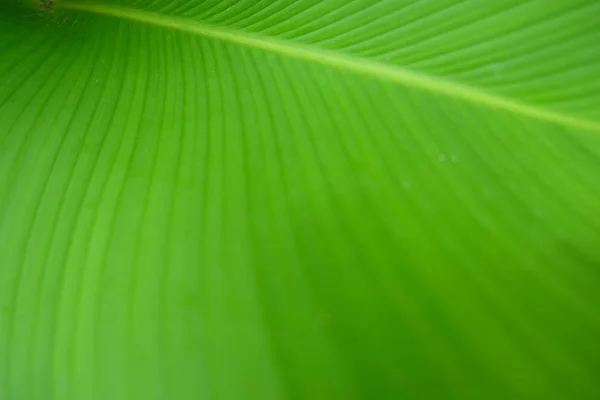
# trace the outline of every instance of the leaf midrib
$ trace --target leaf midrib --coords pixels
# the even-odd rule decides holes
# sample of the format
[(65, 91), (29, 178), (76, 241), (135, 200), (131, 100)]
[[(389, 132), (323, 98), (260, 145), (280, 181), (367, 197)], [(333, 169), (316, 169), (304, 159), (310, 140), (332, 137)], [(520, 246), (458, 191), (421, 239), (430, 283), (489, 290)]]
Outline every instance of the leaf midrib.
[(62, 8), (109, 16), (161, 27), (263, 50), (350, 71), (380, 79), (389, 81), (443, 95), (490, 108), (502, 110), (510, 113), (574, 128), (600, 133), (600, 122), (581, 118), (540, 107), (490, 93), (478, 88), (399, 66), (386, 64), (314, 46), (304, 45), (267, 36), (215, 26), (197, 21), (142, 10), (111, 5), (72, 1), (62, 1), (59, 6)]

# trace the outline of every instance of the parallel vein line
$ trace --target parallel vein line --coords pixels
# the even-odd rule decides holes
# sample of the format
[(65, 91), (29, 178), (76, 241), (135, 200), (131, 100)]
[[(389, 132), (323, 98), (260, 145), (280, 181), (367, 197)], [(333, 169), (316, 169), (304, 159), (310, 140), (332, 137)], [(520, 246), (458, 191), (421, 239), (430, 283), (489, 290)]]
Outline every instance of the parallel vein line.
[(67, 1), (60, 3), (60, 7), (119, 18), (176, 30), (191, 34), (215, 39), (322, 64), (390, 81), (459, 99), (491, 108), (499, 109), (516, 114), (566, 126), (600, 133), (600, 122), (576, 117), (506, 98), (472, 87), (401, 67), (388, 65), (378, 62), (359, 58), (332, 51), (268, 37), (209, 25), (196, 21), (128, 8), (123, 8), (101, 4), (97, 5)]

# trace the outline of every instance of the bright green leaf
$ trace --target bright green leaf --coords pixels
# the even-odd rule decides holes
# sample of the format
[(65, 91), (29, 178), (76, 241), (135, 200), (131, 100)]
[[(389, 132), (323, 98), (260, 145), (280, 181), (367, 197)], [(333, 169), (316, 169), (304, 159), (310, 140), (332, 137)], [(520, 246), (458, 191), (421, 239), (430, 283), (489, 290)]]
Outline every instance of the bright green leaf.
[(0, 13), (0, 400), (271, 399), (591, 399), (600, 397), (600, 5), (597, 0), (255, 0), (60, 0), (45, 2), (4, 0)]

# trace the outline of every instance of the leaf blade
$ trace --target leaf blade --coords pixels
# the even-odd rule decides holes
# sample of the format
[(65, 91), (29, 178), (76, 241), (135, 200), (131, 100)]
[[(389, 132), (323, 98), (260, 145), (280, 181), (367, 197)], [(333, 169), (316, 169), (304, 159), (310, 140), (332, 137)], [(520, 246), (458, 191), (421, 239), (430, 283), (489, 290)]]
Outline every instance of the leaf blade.
[[(39, 379), (37, 395), (47, 390), (55, 398), (96, 396), (100, 398), (195, 398), (200, 392), (209, 397), (285, 398), (512, 397), (590, 395), (598, 390), (595, 380), (599, 305), (596, 297), (599, 188), (595, 183), (600, 147), (596, 134), (577, 127), (537, 120), (330, 66), (113, 18), (83, 16), (71, 31), (67, 23), (47, 28), (65, 36), (43, 43), (57, 55), (28, 78), (31, 91), (4, 92), (4, 75), (0, 92), (8, 100), (0, 109), (1, 121), (14, 121), (20, 108), (25, 122), (2, 131), (0, 176), (8, 176), (0, 201), (0, 239), (2, 304), (22, 311), (4, 315), (1, 346), (6, 396), (33, 398), (24, 380)], [(48, 102), (29, 102), (44, 87)], [(52, 281), (36, 281), (45, 269)], [(50, 342), (43, 332), (56, 331)]]

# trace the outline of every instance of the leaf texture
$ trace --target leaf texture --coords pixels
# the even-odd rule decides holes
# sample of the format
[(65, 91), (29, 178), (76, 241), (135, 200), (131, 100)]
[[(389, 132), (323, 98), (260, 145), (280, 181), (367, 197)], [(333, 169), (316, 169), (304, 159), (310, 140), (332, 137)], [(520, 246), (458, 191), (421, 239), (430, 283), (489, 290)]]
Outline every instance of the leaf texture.
[(600, 44), (599, 5), (596, 1), (340, 1), (334, 0), (70, 1), (39, 11), (5, 5), (0, 22), (0, 399), (257, 399), (540, 398), (591, 399), (600, 396), (600, 268)]

